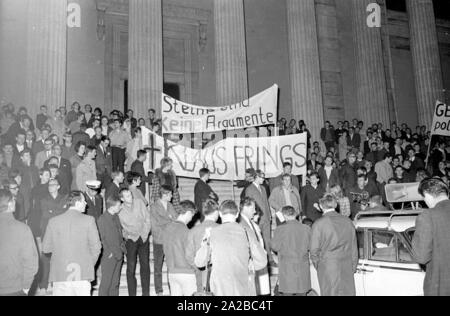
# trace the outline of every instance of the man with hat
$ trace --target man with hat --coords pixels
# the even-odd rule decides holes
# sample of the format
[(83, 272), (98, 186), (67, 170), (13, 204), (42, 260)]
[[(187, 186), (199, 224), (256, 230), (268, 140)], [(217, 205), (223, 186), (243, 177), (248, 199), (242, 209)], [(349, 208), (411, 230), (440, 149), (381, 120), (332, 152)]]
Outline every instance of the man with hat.
[(86, 187), (88, 191), (84, 192), (86, 203), (86, 214), (95, 218), (96, 222), (103, 212), (103, 198), (99, 195), (99, 191), (101, 186), (101, 182), (97, 180), (91, 180), (86, 182)]

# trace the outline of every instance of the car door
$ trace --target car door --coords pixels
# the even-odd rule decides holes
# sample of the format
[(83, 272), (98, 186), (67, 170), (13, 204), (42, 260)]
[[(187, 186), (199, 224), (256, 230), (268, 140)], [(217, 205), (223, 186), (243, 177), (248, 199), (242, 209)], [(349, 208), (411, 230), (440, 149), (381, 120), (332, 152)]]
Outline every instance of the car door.
[(364, 288), (366, 296), (419, 296), (423, 295), (423, 283), (425, 275), (419, 265), (413, 262), (409, 251), (400, 235), (397, 233), (385, 230), (368, 230), (368, 259), (364, 261), (361, 273), (364, 277)]
[[(357, 271), (354, 276), (356, 293), (357, 296), (365, 296), (364, 285), (364, 275), (362, 272), (363, 266), (363, 262), (366, 257), (367, 253), (367, 232), (362, 229), (357, 229), (357, 238), (358, 248), (359, 262), (358, 266)], [(320, 290), (320, 286), (317, 271), (311, 263), (311, 284), (312, 288), (317, 295), (321, 295)]]

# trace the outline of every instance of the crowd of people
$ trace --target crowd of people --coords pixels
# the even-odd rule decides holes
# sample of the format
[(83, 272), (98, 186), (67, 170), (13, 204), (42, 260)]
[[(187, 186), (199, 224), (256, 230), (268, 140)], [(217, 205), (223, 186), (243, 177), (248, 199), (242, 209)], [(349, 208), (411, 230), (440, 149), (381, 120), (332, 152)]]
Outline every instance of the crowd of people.
[[(210, 171), (206, 168), (200, 170), (192, 201), (181, 199), (172, 159), (165, 157), (153, 172), (146, 174), (144, 166), (148, 154), (142, 139), (142, 126), (160, 134), (162, 128), (153, 108), (148, 111), (148, 118), (135, 118), (131, 109), (125, 114), (116, 110), (105, 116), (101, 109), (86, 105), (83, 111), (76, 101), (69, 112), (62, 106), (51, 117), (44, 104), (34, 121), (23, 107), (16, 112), (13, 103), (3, 107), (0, 119), (0, 253), (0, 295), (47, 295), (51, 287), (53, 295), (90, 295), (94, 284), (100, 281), (98, 293), (102, 296), (118, 296), (122, 266), (126, 262), (127, 286), (130, 297), (137, 294), (136, 268), (139, 259), (142, 295), (150, 296), (150, 241), (153, 248), (155, 293), (163, 296), (163, 265), (166, 260), (171, 295), (187, 296), (211, 293), (220, 296), (272, 295), (270, 276), (275, 267), (279, 269), (277, 292), (281, 295), (307, 295), (311, 292), (310, 260), (317, 269), (322, 295), (355, 295), (353, 276), (358, 260), (355, 230), (351, 220), (360, 212), (396, 208), (387, 201), (384, 188), (387, 184), (421, 182), (433, 179), (448, 189), (450, 168), (448, 146), (444, 139), (433, 140), (425, 126), (417, 126), (415, 134), (405, 123), (399, 126), (394, 122), (388, 130), (380, 124), (367, 125), (359, 120), (337, 122), (337, 128), (326, 121), (318, 139), (312, 141), (304, 121), (279, 120), (277, 136), (308, 132), (307, 179), (293, 175), (291, 163), (285, 161), (278, 177), (267, 179), (261, 170), (247, 169), (245, 178), (235, 184), (243, 190), (239, 202), (221, 199), (209, 185)], [(258, 130), (260, 135), (273, 135), (274, 126)]]

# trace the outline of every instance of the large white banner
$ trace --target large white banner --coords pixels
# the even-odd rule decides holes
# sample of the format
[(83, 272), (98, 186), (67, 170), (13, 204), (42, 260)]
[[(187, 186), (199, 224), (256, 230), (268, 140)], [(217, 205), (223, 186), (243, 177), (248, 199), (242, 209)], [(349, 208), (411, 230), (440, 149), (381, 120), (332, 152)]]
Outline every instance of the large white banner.
[[(245, 170), (249, 168), (260, 169), (265, 173), (267, 178), (276, 177), (282, 173), (282, 166), (284, 162), (290, 162), (293, 167), (293, 175), (306, 175), (307, 154), (307, 140), (306, 133), (293, 135), (261, 138), (231, 138), (225, 139), (205, 149), (193, 149), (167, 140), (167, 154), (174, 162), (173, 169), (178, 176), (192, 178), (198, 178), (200, 169), (207, 168), (211, 171), (211, 180), (236, 180), (245, 178)], [(147, 173), (160, 166), (160, 162), (164, 155), (164, 138), (149, 132), (145, 132), (149, 141), (144, 142), (148, 150), (148, 158), (145, 164)]]
[(179, 134), (211, 132), (240, 129), (251, 127), (270, 125), (276, 124), (277, 120), (277, 109), (278, 87), (279, 86), (275, 85), (270, 88), (251, 98), (240, 103), (232, 105), (220, 107), (209, 107), (193, 105), (179, 101), (165, 94), (162, 97), (162, 134)]
[(432, 135), (450, 136), (450, 106), (438, 101), (436, 105), (434, 113), (434, 117), (431, 132)]

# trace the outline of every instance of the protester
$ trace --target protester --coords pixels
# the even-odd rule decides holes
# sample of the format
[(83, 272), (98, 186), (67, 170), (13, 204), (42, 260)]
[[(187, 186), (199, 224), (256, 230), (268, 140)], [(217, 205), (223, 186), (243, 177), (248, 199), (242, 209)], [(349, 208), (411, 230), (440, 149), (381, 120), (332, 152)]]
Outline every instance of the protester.
[(191, 221), (196, 212), (195, 205), (192, 201), (183, 201), (177, 218), (176, 220), (169, 223), (163, 232), (163, 250), (166, 258), (171, 296), (191, 296), (196, 292), (197, 288), (195, 273), (195, 267), (187, 258), (187, 253), (186, 253), (188, 241), (189, 230), (187, 226)]
[(287, 223), (277, 228), (274, 233), (274, 237), (271, 241), (271, 249), (279, 255), (279, 291), (281, 295), (288, 296), (305, 296), (311, 289), (310, 269), (309, 252), (311, 231), (309, 227), (297, 221), (296, 218), (298, 215), (297, 211), (291, 206), (284, 206), (281, 211)]
[(291, 180), (291, 175), (285, 174), (283, 176), (283, 180), (282, 184), (272, 190), (271, 194), (269, 198), (269, 203), (271, 208), (277, 216), (277, 223), (279, 224), (284, 221), (280, 221), (280, 213), (283, 207), (288, 206), (293, 206), (299, 216), (304, 216), (301, 201), (300, 195), (297, 189), (292, 185)]
[(302, 188), (301, 193), (301, 200), (303, 212), (305, 217), (313, 221), (313, 222), (320, 218), (321, 214), (317, 204), (320, 198), (322, 198), (325, 193), (322, 187), (319, 186), (319, 176), (317, 172), (312, 172), (309, 177), (309, 184)]
[(95, 265), (99, 257), (101, 250), (101, 245), (97, 228), (94, 218), (83, 214), (85, 212), (86, 202), (83, 194), (79, 191), (72, 191), (68, 199), (68, 210), (63, 214), (51, 219), (48, 224), (43, 242), (43, 252), (46, 254), (51, 254), (50, 271), (50, 276), (49, 281), (53, 283), (53, 296), (90, 296), (91, 292), (91, 283), (95, 278)]
[(137, 260), (139, 257), (142, 294), (144, 296), (149, 296), (150, 292), (150, 274), (149, 257), (150, 253), (149, 242), (149, 235), (151, 230), (150, 215), (147, 208), (142, 200), (133, 198), (132, 193), (127, 189), (120, 190), (120, 196), (123, 203), (122, 208), (119, 214), (120, 221), (123, 228), (124, 239), (126, 240), (127, 282), (129, 296), (136, 296), (137, 292), (136, 270)]
[(448, 228), (450, 224), (450, 211), (449, 188), (441, 179), (426, 179), (421, 182), (419, 188), (419, 192), (424, 198), (425, 202), (429, 208), (419, 215), (416, 221), (416, 228), (412, 243), (413, 258), (420, 264), (426, 265), (426, 274), (424, 284), (424, 294), (427, 296), (450, 296), (450, 266), (448, 263), (450, 260), (450, 249), (449, 244), (450, 236), (450, 232)]
[[(200, 249), (202, 240), (205, 233), (208, 228), (212, 228), (218, 226), (217, 222), (219, 218), (219, 206), (216, 201), (209, 199), (203, 202), (201, 213), (204, 219), (202, 223), (198, 225), (193, 227), (189, 232), (187, 239), (186, 252), (186, 258), (191, 265), (195, 267), (195, 257), (198, 250)], [(206, 282), (209, 277), (203, 269), (203, 271), (197, 268), (195, 272), (196, 277), (197, 291), (199, 292), (203, 290), (203, 286), (204, 280), (206, 284)]]
[(254, 271), (264, 268), (267, 264), (267, 254), (264, 249), (254, 238), (251, 234), (246, 234), (246, 231), (236, 221), (239, 215), (239, 210), (234, 201), (225, 201), (221, 204), (219, 212), (222, 224), (205, 232), (200, 250), (197, 253), (195, 260), (198, 267), (205, 267), (211, 262), (212, 268), (210, 283), (211, 291), (217, 296), (256, 296), (256, 291), (252, 275)]
[(102, 276), (99, 291), (99, 296), (119, 296), (120, 279), (124, 253), (126, 253), (126, 249), (121, 227), (120, 220), (117, 214), (121, 211), (121, 201), (111, 196), (106, 202), (106, 212), (100, 216), (97, 222), (103, 248), (103, 252), (101, 260), (101, 266)]
[(313, 224), (311, 233), (310, 254), (312, 262), (317, 271), (318, 275), (320, 290), (322, 296), (353, 296), (356, 294), (355, 289), (354, 274), (356, 270), (358, 262), (358, 250), (355, 229), (351, 220), (344, 216), (340, 215), (336, 212), (337, 202), (335, 198), (330, 194), (326, 194), (319, 202), (321, 210), (323, 211), (323, 216)]
[(152, 177), (146, 175), (144, 165), (145, 160), (146, 162), (147, 156), (147, 152), (144, 150), (138, 150), (137, 153), (137, 158), (131, 165), (130, 171), (134, 173), (138, 173), (141, 178), (141, 183), (138, 187), (144, 197), (146, 196), (147, 188), (146, 190), (147, 183), (151, 185), (152, 181)]
[(219, 197), (210, 186), (208, 183), (210, 176), (210, 171), (206, 168), (202, 168), (199, 172), (199, 179), (196, 183), (194, 189), (194, 199), (197, 210), (202, 210), (204, 202), (208, 200), (214, 200), (217, 204), (219, 201)]
[(34, 277), (38, 270), (38, 254), (32, 233), (28, 226), (14, 219), (15, 205), (14, 201), (10, 192), (2, 189), (0, 192), (0, 254), (0, 296), (25, 296), (32, 283)]
[[(253, 220), (258, 213), (256, 210), (256, 204), (254, 200), (250, 198), (245, 198), (240, 205), (240, 215), (239, 222), (246, 231), (247, 235), (253, 235), (256, 240), (260, 243), (261, 247), (265, 248), (264, 240), (263, 240), (257, 221)], [(259, 296), (267, 296), (271, 294), (270, 280), (268, 267), (266, 267), (259, 269), (255, 271), (255, 278), (256, 294)], [(260, 212), (261, 216), (263, 214)]]
[(162, 271), (164, 259), (163, 236), (164, 231), (169, 224), (177, 219), (178, 215), (174, 207), (171, 203), (172, 197), (172, 187), (163, 184), (160, 191), (162, 196), (156, 202), (150, 205), (150, 210), (152, 226), (153, 244), (154, 266), (154, 282), (157, 295), (163, 295), (162, 278)]
[(266, 190), (263, 185), (265, 178), (265, 174), (261, 170), (257, 170), (253, 176), (254, 180), (253, 184), (247, 187), (246, 190), (245, 196), (254, 200), (257, 208), (262, 211), (262, 216), (260, 221), (259, 226), (262, 232), (265, 246), (267, 252), (269, 256), (269, 265), (275, 267), (276, 264), (270, 251), (269, 244), (271, 237), (271, 232), (272, 216), (269, 204), (267, 195)]

